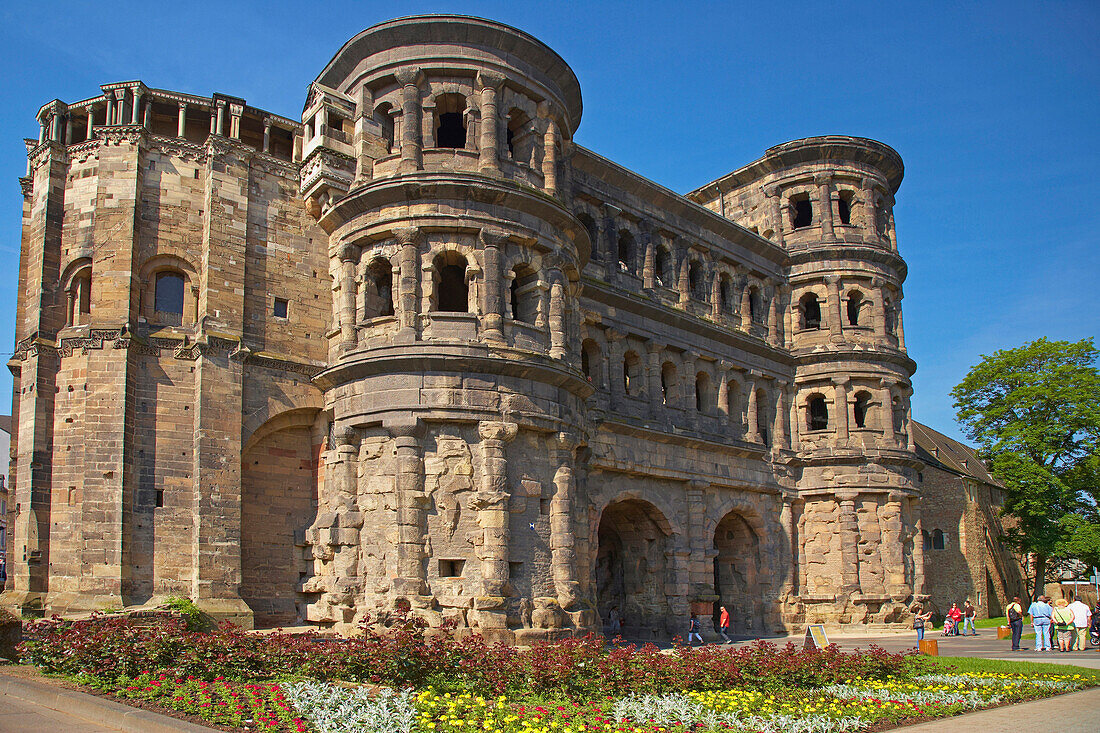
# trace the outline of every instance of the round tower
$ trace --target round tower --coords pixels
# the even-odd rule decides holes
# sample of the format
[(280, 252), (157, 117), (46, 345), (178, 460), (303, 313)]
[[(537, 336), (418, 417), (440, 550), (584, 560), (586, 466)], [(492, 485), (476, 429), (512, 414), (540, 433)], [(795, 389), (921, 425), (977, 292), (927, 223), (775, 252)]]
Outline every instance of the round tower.
[(494, 638), (513, 639), (508, 627), (541, 630), (591, 628), (596, 618), (581, 604), (574, 542), (575, 454), (585, 440), (585, 399), (592, 392), (570, 334), (577, 333), (579, 274), (591, 251), (587, 231), (561, 203), (560, 157), (581, 117), (578, 79), (558, 54), (522, 31), (491, 21), (459, 16), (420, 16), (389, 21), (364, 31), (345, 44), (310, 87), (303, 116), (301, 191), (329, 238), (334, 321), (328, 333), (331, 366), (317, 377), (332, 422), (318, 517), (305, 538), (315, 560), (315, 575), (304, 582), (313, 622), (348, 623), (406, 607), (436, 625), (448, 620)]
[(763, 174), (757, 179), (767, 204), (759, 215), (766, 235), (783, 244), (789, 253), (789, 296), (784, 333), (796, 367), (792, 420), (798, 497), (794, 507), (799, 565), (797, 614), (807, 620), (894, 621), (901, 617), (923, 584), (919, 523), (919, 498), (915, 489), (916, 464), (909, 399), (915, 363), (906, 355), (900, 303), (907, 266), (898, 254), (892, 214), (894, 196), (904, 172), (900, 156), (886, 145), (863, 138), (831, 136), (796, 140), (769, 149), (759, 164)]

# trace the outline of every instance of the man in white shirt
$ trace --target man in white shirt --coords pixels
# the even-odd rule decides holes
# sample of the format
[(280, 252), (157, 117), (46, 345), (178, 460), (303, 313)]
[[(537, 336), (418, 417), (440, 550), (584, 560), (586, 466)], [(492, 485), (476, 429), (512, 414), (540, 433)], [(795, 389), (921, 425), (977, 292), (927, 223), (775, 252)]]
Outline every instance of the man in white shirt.
[(1080, 651), (1087, 649), (1087, 638), (1091, 615), (1089, 607), (1078, 599), (1074, 599), (1073, 603), (1069, 604), (1068, 609), (1073, 612), (1074, 618), (1074, 627), (1075, 639), (1073, 649)]

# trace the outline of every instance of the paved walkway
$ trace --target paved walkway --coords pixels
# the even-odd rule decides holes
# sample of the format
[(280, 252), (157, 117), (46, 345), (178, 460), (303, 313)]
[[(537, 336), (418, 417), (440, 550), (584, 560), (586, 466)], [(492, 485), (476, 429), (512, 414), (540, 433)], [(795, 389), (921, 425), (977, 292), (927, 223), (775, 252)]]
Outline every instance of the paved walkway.
[(65, 688), (27, 676), (26, 668), (0, 668), (0, 733), (156, 733), (219, 733), (216, 730), (132, 707), (107, 699)]
[(1021, 703), (896, 729), (905, 733), (951, 733), (970, 730), (986, 733), (1019, 733), (1023, 731), (1056, 731), (1060, 733), (1095, 733), (1100, 730), (1100, 687), (1031, 702)]

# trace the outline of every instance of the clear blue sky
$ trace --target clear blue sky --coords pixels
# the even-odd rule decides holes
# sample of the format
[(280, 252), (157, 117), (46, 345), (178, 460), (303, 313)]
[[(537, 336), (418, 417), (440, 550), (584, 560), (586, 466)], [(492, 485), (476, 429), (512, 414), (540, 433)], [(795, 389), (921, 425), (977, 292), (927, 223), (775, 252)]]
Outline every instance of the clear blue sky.
[[(527, 30), (560, 53), (580, 79), (585, 110), (576, 141), (674, 190), (685, 192), (759, 157), (772, 144), (811, 135), (848, 134), (876, 138), (900, 151), (907, 171), (897, 198), (896, 219), (900, 250), (910, 266), (903, 305), (908, 349), (918, 364), (913, 408), (917, 419), (958, 437), (948, 391), (982, 355), (1038, 338), (1078, 339), (1097, 335), (1100, 309), (1100, 2), (917, 4), (898, 10), (883, 2), (688, 4), (665, 2), (300, 2), (254, 3), (125, 2), (7, 3), (0, 11), (0, 90), (0, 259), (0, 351), (12, 350), (21, 202), (17, 178), (25, 171), (24, 137), (36, 137), (35, 111), (53, 97), (72, 102), (94, 95), (102, 83), (139, 78), (151, 86), (208, 95), (218, 90), (290, 117), (299, 116), (307, 85), (346, 40), (363, 28), (398, 15), (449, 11), (487, 17)], [(0, 377), (0, 397), (6, 406), (10, 380)]]

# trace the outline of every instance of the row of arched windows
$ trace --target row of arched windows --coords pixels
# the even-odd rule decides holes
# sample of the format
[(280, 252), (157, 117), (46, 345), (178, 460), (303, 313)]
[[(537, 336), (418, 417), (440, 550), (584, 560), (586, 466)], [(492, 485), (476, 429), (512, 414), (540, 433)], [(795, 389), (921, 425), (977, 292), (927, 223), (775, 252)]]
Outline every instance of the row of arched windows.
[[(799, 301), (800, 329), (805, 330), (820, 330), (823, 324), (822, 313), (822, 302), (816, 293), (808, 292), (801, 297)], [(844, 308), (847, 326), (867, 326), (868, 314), (872, 302), (859, 290), (852, 290), (848, 294)]]
[(946, 546), (946, 537), (942, 530), (935, 529), (930, 532), (926, 530), (922, 530), (922, 545), (924, 550), (944, 550)]
[[(151, 289), (141, 291), (142, 314), (149, 321), (166, 325), (182, 325), (185, 312), (187, 287), (190, 277), (182, 270), (162, 265), (154, 267), (143, 279), (151, 282)], [(90, 261), (83, 261), (69, 267), (73, 271), (65, 283), (66, 301), (66, 326), (75, 326), (87, 324), (91, 309), (92, 267)], [(146, 297), (151, 298), (152, 309), (146, 307)]]

